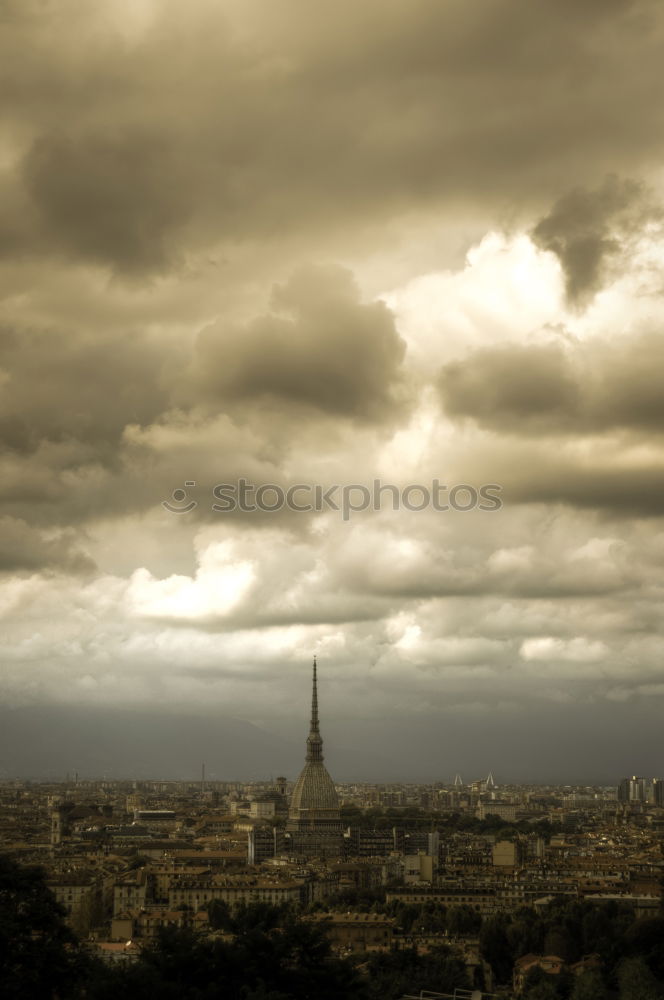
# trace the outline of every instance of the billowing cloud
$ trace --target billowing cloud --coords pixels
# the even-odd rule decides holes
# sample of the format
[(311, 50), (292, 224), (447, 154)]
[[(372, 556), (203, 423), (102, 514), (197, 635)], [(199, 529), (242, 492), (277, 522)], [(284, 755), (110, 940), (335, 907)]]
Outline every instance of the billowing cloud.
[[(324, 677), (324, 715), (331, 759), (346, 744), (346, 761), (372, 761), (383, 778), (465, 770), (464, 760), (537, 778), (655, 771), (662, 719), (662, 569), (664, 565), (663, 226), (660, 206), (662, 13), (654, 0), (344, 0), (321, 11), (292, 0), (194, 0), (185, 6), (155, 0), (0, 0), (0, 689), (16, 718), (31, 718), (57, 747), (57, 726), (92, 711), (102, 732), (116, 720), (222, 715), (238, 738), (282, 749), (302, 721), (303, 680), (317, 651)], [(213, 488), (241, 481), (384, 495), (380, 510), (219, 509)], [(501, 503), (485, 510), (436, 507), (432, 499), (491, 486)], [(536, 740), (542, 753), (526, 775), (521, 740)], [(9, 742), (8, 774), (22, 767)]]
[[(5, 112), (8, 122), (7, 190), (26, 207), (13, 221), (5, 246), (29, 254), (63, 254), (105, 265), (127, 277), (185, 266), (190, 256), (221, 244), (231, 249), (238, 240), (270, 241), (274, 246), (307, 237), (336, 240), (360, 219), (370, 225), (442, 208), (455, 216), (471, 203), (485, 211), (517, 200), (542, 207), (558, 195), (561, 178), (595, 184), (599, 170), (637, 171), (658, 164), (661, 154), (655, 94), (659, 86), (659, 7), (651, 0), (559, 4), (551, 0), (526, 9), (516, 0), (437, 3), (432, 0), (336, 4), (323, 19), (293, 0), (270, 12), (260, 3), (218, 5), (199, 0), (185, 10), (159, 4), (119, 5), (86, 6), (77, 0), (60, 0), (46, 4), (5, 5)], [(594, 270), (592, 249), (583, 266)]]
[[(116, 135), (106, 129), (72, 135), (59, 131), (37, 136), (22, 165), (23, 180), (38, 220), (38, 237), (49, 247), (89, 261), (114, 265), (124, 272), (159, 271), (180, 263), (174, 256), (174, 235), (187, 217), (191, 205), (187, 174), (180, 180), (177, 175), (176, 157), (168, 141), (146, 129), (129, 126)], [(165, 162), (169, 162), (171, 175), (163, 186), (159, 185), (160, 171)]]
[(565, 354), (558, 344), (529, 347), (518, 343), (479, 351), (466, 360), (448, 364), (442, 371), (441, 390), (447, 412), (452, 416), (470, 416), (485, 426), (506, 427), (523, 433), (526, 428), (548, 433), (572, 421), (579, 408), (581, 392)]
[(73, 574), (94, 572), (95, 567), (94, 563), (85, 550), (85, 539), (79, 538), (73, 529), (39, 531), (25, 522), (5, 515), (0, 520), (0, 573), (23, 571), (54, 570), (68, 572)]
[(664, 358), (664, 338), (659, 334), (644, 334), (618, 343), (599, 340), (574, 347), (560, 342), (543, 345), (509, 344), (500, 347), (481, 349), (463, 360), (445, 365), (441, 378), (441, 392), (446, 411), (453, 417), (469, 417), (486, 427), (494, 427), (524, 435), (533, 434), (554, 435), (567, 432), (609, 433), (619, 428), (658, 432), (664, 429), (664, 400), (659, 372)]
[(592, 191), (577, 189), (565, 195), (557, 201), (548, 215), (542, 219), (533, 230), (533, 237), (539, 245), (558, 254), (565, 272), (568, 297), (574, 302), (600, 287), (606, 268), (620, 251), (626, 236), (632, 235), (643, 227), (648, 211), (641, 186), (633, 181), (609, 177), (599, 189)]
[(658, 333), (645, 334), (606, 341), (601, 339), (574, 345), (561, 340), (545, 344), (507, 344), (499, 347), (481, 349), (461, 361), (451, 362), (443, 368), (440, 386), (445, 410), (453, 417), (469, 417), (486, 427), (493, 427), (526, 436), (530, 434), (555, 435), (567, 432), (609, 433), (621, 428), (644, 432), (664, 431), (664, 401), (660, 373), (664, 357), (664, 336)]
[(79, 461), (93, 457), (99, 462), (114, 461), (124, 428), (130, 423), (145, 423), (157, 417), (167, 406), (168, 395), (163, 384), (164, 346), (142, 332), (114, 331), (113, 335), (53, 329), (5, 328), (0, 331), (0, 369), (2, 380), (2, 396), (0, 400), (0, 431), (4, 447), (16, 453), (33, 452), (45, 442), (76, 445)]
[(192, 392), (201, 392), (202, 401), (212, 399), (222, 407), (232, 400), (276, 400), (282, 409), (295, 405), (353, 418), (367, 419), (383, 417), (398, 404), (397, 385), (405, 349), (389, 310), (380, 302), (361, 304), (351, 275), (341, 270), (306, 268), (293, 275), (286, 285), (275, 287), (272, 297), (273, 311), (238, 330), (219, 322), (201, 332), (197, 345)]

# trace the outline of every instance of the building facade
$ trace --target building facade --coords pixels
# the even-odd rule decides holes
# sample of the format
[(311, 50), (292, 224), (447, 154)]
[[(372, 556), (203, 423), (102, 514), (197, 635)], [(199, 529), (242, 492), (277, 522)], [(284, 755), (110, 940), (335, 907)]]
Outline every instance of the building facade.
[(622, 779), (618, 787), (618, 801), (622, 803), (629, 804), (637, 802), (642, 803), (646, 801), (646, 779), (636, 776), (632, 776), (628, 778)]

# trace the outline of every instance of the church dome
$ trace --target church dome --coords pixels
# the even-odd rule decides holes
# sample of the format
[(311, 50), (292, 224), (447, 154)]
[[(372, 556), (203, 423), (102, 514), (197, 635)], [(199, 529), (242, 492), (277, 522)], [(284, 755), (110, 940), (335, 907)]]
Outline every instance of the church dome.
[(290, 805), (291, 813), (303, 811), (326, 811), (333, 810), (338, 812), (339, 808), (338, 796), (333, 782), (322, 761), (307, 761), (294, 787)]

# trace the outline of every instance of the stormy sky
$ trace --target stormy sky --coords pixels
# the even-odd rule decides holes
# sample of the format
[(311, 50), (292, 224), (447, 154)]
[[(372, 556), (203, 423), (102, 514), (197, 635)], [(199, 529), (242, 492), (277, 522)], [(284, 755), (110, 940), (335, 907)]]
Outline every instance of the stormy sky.
[[(319, 655), (322, 728), (329, 768), (339, 779), (474, 779), (492, 771), (498, 780), (616, 781), (628, 773), (662, 776), (664, 536), (664, 84), (661, 71), (664, 13), (657, 0), (343, 0), (328, 5), (292, 0), (0, 0), (0, 458), (1, 776), (82, 774), (196, 776), (204, 759), (210, 776), (234, 778), (298, 772), (307, 730), (310, 658)], [(378, 510), (231, 510), (212, 490), (240, 482), (277, 487), (390, 486)], [(460, 500), (446, 511), (418, 502), (435, 481)], [(474, 493), (490, 485), (501, 504), (472, 503)]]

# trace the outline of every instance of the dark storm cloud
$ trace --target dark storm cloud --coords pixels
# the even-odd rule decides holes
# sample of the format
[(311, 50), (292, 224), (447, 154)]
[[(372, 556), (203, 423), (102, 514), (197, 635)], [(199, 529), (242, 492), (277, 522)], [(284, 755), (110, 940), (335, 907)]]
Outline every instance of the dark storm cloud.
[(143, 334), (119, 332), (101, 334), (53, 330), (14, 329), (0, 328), (0, 370), (4, 376), (0, 399), (0, 442), (3, 448), (20, 453), (34, 452), (45, 442), (70, 444), (72, 464), (114, 463), (123, 430), (129, 423), (145, 423), (157, 417), (166, 406), (168, 397), (163, 385), (164, 351), (156, 340)]
[(81, 548), (80, 541), (74, 529), (66, 529), (56, 534), (43, 533), (19, 519), (3, 516), (0, 519), (0, 573), (49, 569), (55, 569), (69, 573), (89, 573), (96, 569), (94, 562)]
[[(157, 5), (155, 18), (128, 43), (118, 28), (95, 18), (94, 8), (63, 0), (58, 4), (31, 6), (8, 21), (4, 52), (7, 120), (16, 155), (9, 165), (7, 183), (29, 200), (21, 236), (14, 218), (10, 243), (35, 254), (57, 252), (108, 265), (123, 274), (143, 274), (183, 263), (188, 252), (247, 239), (285, 243), (296, 234), (317, 234), (322, 243), (352, 223), (377, 223), (437, 205), (455, 214), (472, 200), (476, 206), (538, 205), (556, 195), (562, 183), (589, 181), (608, 168), (639, 170), (659, 161), (662, 143), (658, 117), (660, 7), (651, 0), (615, 3), (494, 0), (339, 3), (321, 12), (290, 0), (273, 9), (252, 2), (227, 11), (203, 4), (181, 9)], [(593, 228), (584, 249), (568, 239), (563, 250), (585, 282), (591, 279), (604, 237)], [(542, 238), (561, 240), (556, 220)]]
[(581, 393), (574, 372), (561, 348), (555, 345), (530, 347), (517, 344), (479, 350), (463, 361), (452, 362), (444, 367), (440, 380), (440, 387), (446, 412), (453, 417), (469, 417), (482, 425), (503, 429), (545, 433), (568, 426), (578, 411)]
[[(189, 214), (191, 199), (188, 176), (179, 177), (177, 152), (163, 136), (151, 136), (149, 129), (124, 129), (118, 135), (106, 128), (100, 131), (69, 135), (65, 130), (42, 135), (33, 144), (23, 163), (24, 181), (39, 219), (38, 237), (46, 245), (91, 262), (114, 264), (127, 273), (163, 270), (177, 263), (176, 239), (179, 226)], [(167, 168), (163, 180), (160, 173), (166, 163)]]
[(645, 434), (664, 432), (664, 394), (661, 374), (664, 369), (664, 335), (652, 333), (618, 341), (594, 339), (583, 344), (510, 345), (481, 349), (462, 360), (445, 365), (439, 383), (444, 408), (452, 418), (469, 418), (486, 428), (518, 435), (555, 435), (611, 432), (621, 428)]
[(507, 510), (518, 504), (552, 505), (552, 516), (558, 504), (622, 519), (626, 527), (631, 518), (660, 517), (664, 512), (664, 450), (654, 440), (619, 431), (605, 436), (590, 435), (586, 438), (574, 436), (526, 437), (509, 434), (482, 433), (471, 443), (467, 440), (462, 454), (457, 456), (458, 467), (468, 481), (474, 479), (500, 483), (503, 506)]
[(274, 288), (271, 313), (255, 320), (242, 329), (230, 330), (222, 321), (206, 329), (199, 337), (195, 362), (193, 390), (223, 406), (230, 400), (278, 399), (280, 406), (304, 406), (336, 415), (364, 419), (383, 419), (395, 410), (395, 391), (406, 347), (396, 330), (393, 316), (383, 303), (362, 304), (351, 274), (340, 269), (306, 268), (294, 275), (287, 284)]
[(571, 458), (561, 460), (543, 461), (540, 465), (534, 464), (527, 471), (516, 462), (514, 468), (505, 470), (505, 496), (517, 502), (552, 503), (563, 503), (574, 507), (595, 510), (604, 510), (614, 515), (621, 514), (625, 517), (661, 517), (664, 513), (664, 464), (647, 461), (621, 468), (612, 463), (608, 457), (603, 460), (582, 460)]
[[(21, 556), (16, 551), (23, 531), (8, 533), (9, 559), (23, 566), (69, 565), (78, 570), (79, 557), (62, 554), (73, 545), (67, 526), (158, 504), (159, 481), (151, 483), (144, 461), (141, 465), (125, 439), (126, 427), (154, 422), (169, 406), (168, 370), (178, 356), (178, 348), (144, 332), (28, 328), (18, 325), (0, 329), (0, 511), (16, 521), (40, 526)], [(59, 530), (58, 541), (43, 542), (42, 532), (52, 526)]]
[(653, 333), (634, 337), (628, 342), (610, 344), (598, 359), (599, 369), (599, 381), (596, 399), (591, 401), (590, 409), (591, 417), (600, 423), (660, 433), (664, 431), (664, 389), (662, 373), (664, 369), (664, 333)]
[[(405, 347), (395, 328), (393, 315), (383, 303), (363, 303), (351, 274), (341, 268), (306, 268), (272, 291), (271, 311), (243, 325), (223, 320), (205, 329), (194, 346), (191, 335), (177, 339), (167, 331), (126, 332), (113, 324), (87, 330), (87, 321), (70, 330), (6, 327), (0, 331), (0, 443), (0, 503), (5, 514), (43, 526), (77, 524), (159, 508), (186, 480), (198, 481), (191, 521), (219, 520), (213, 509), (212, 486), (244, 477), (255, 483), (278, 483), (286, 490), (293, 481), (283, 469), (299, 446), (310, 450), (314, 424), (319, 427), (315, 445), (317, 455), (329, 439), (339, 443), (354, 422), (377, 435), (385, 434), (404, 413), (406, 401), (402, 370)], [(286, 509), (261, 516), (266, 525), (282, 518), (306, 532), (307, 519)], [(294, 459), (306, 483), (312, 477), (305, 459)], [(341, 416), (346, 431), (336, 426)], [(246, 518), (237, 510), (233, 520)]]
[[(112, 328), (63, 330), (3, 326), (0, 330), (0, 374), (3, 380), (0, 401), (0, 444), (5, 451), (30, 455), (46, 444), (68, 445), (74, 464), (93, 460), (103, 464), (116, 463), (126, 427), (172, 423), (176, 435), (185, 432), (188, 411), (205, 408), (208, 416), (237, 408), (238, 401), (264, 396), (277, 398), (281, 407), (290, 403), (330, 413), (370, 420), (384, 418), (398, 404), (405, 345), (395, 329), (394, 317), (382, 302), (362, 303), (352, 275), (343, 269), (308, 267), (272, 291), (272, 311), (241, 326), (222, 321), (203, 329), (193, 350), (188, 337), (178, 341), (170, 335)], [(200, 435), (200, 425), (192, 421), (191, 435)]]
[(590, 191), (578, 189), (567, 194), (557, 201), (550, 213), (537, 224), (533, 231), (533, 236), (538, 245), (557, 254), (565, 271), (567, 292), (570, 301), (576, 302), (601, 286), (606, 262), (619, 252), (625, 236), (640, 229), (647, 213), (642, 186), (636, 182), (610, 177), (598, 190)]

